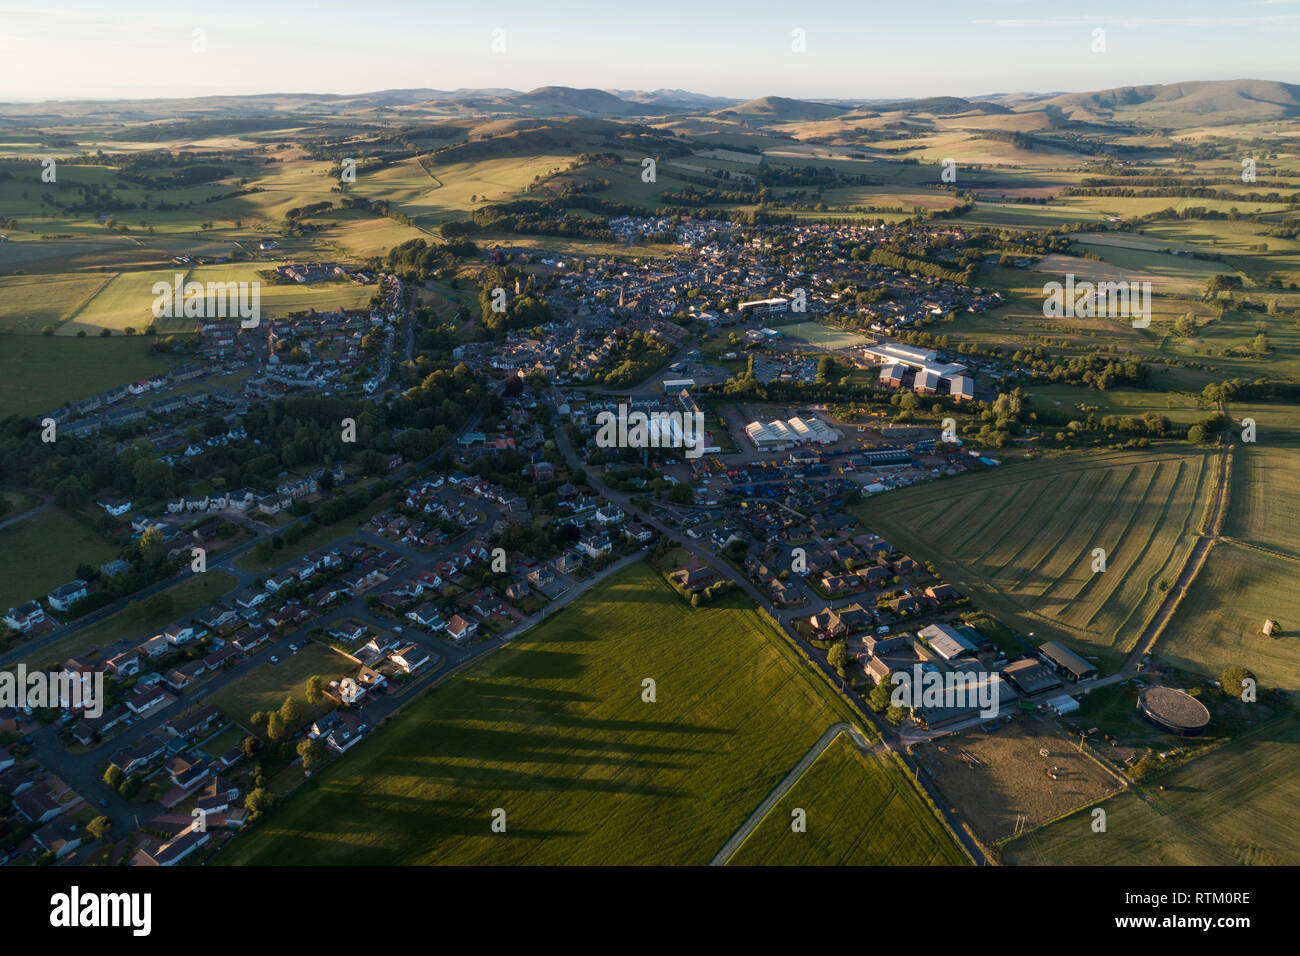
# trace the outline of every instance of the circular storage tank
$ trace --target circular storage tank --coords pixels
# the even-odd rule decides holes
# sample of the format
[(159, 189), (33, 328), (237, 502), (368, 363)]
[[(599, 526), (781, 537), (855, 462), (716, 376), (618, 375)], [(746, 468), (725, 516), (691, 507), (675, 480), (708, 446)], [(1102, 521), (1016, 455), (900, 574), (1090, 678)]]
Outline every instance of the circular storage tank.
[(1195, 736), (1201, 734), (1210, 723), (1210, 712), (1200, 701), (1183, 691), (1166, 687), (1149, 687), (1142, 690), (1138, 699), (1138, 709), (1147, 720), (1160, 729), (1173, 734), (1184, 736)]

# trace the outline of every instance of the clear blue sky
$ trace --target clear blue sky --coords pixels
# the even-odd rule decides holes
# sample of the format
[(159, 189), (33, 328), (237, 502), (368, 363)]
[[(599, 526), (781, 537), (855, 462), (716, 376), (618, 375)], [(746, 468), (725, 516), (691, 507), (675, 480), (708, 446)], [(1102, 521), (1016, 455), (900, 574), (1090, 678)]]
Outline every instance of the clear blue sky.
[[(82, 0), (22, 0), (0, 9), (0, 99), (193, 95), (272, 92), (359, 92), (390, 88), (531, 87), (550, 85), (627, 89), (679, 88), (720, 95), (864, 98), (1089, 89), (1195, 79), (1260, 78), (1300, 83), (1300, 0), (1133, 2), (1129, 0), (996, 0), (888, 2), (722, 2), (718, 0), (459, 2), (396, 0)], [(794, 29), (806, 30), (807, 53), (791, 52)], [(1091, 52), (1093, 29), (1106, 30), (1106, 53)], [(192, 30), (206, 31), (206, 53), (191, 52)], [(505, 30), (506, 52), (491, 53), (492, 30)]]

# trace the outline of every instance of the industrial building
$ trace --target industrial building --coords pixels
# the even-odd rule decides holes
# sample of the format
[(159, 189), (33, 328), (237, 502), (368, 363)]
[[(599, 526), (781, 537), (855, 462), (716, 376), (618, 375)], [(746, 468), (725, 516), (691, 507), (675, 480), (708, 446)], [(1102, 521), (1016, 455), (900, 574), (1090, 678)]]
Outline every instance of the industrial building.
[(758, 450), (778, 450), (802, 444), (830, 444), (840, 440), (843, 435), (815, 417), (796, 417), (784, 421), (774, 420), (769, 422), (755, 421), (748, 424), (745, 429), (747, 435)]

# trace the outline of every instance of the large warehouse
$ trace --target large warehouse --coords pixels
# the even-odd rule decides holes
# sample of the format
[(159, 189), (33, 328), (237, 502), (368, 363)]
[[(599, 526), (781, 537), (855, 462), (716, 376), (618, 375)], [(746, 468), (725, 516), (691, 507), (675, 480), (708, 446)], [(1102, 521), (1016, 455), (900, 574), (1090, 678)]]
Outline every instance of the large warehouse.
[(795, 417), (786, 420), (754, 421), (746, 426), (746, 433), (758, 450), (773, 450), (791, 447), (801, 444), (831, 444), (841, 439), (843, 435), (815, 417)]

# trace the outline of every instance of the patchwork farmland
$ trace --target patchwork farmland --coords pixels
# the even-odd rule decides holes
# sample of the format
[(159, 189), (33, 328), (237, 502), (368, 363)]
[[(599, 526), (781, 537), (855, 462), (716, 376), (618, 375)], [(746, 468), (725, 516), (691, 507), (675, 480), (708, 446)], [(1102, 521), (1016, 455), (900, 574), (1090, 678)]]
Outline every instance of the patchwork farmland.
[[(1080, 646), (1083, 652), (1113, 659), (1130, 649), (1163, 598), (1162, 583), (1172, 587), (1198, 533), (1213, 491), (1215, 465), (1212, 452), (1186, 449), (1151, 450), (1065, 455), (966, 478), (959, 483), (928, 483), (873, 499), (859, 508), (865, 523), (911, 553), (934, 561), (948, 580), (981, 595), (981, 602), (1040, 639), (1061, 639)], [(1094, 550), (1105, 550), (1106, 571), (1094, 573)]]

